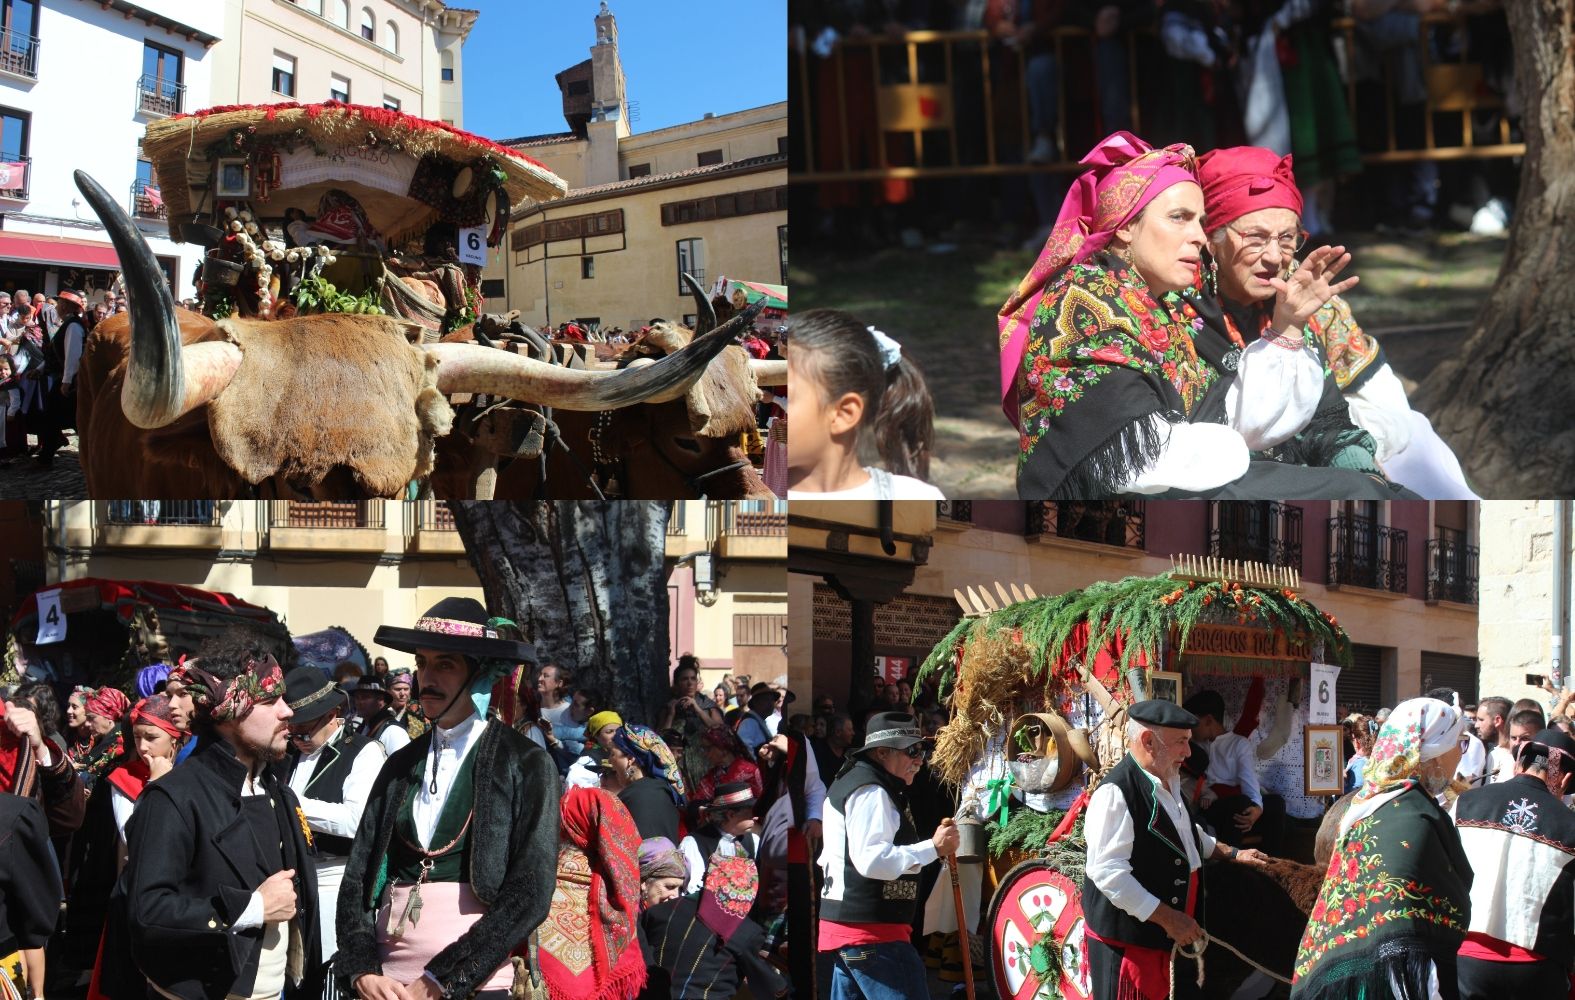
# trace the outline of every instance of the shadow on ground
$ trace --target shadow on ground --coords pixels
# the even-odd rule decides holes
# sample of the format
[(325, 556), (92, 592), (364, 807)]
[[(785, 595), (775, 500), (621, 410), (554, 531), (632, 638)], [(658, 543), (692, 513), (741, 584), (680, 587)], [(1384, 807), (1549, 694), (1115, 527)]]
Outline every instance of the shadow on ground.
[[(936, 402), (936, 452), (929, 478), (949, 496), (963, 498), (1013, 497), (1016, 436), (1000, 410), (996, 312), (1033, 262), (1034, 254), (965, 241), (946, 253), (893, 249), (806, 247), (789, 271), (796, 311), (825, 307), (844, 309), (896, 338), (924, 370)], [(1348, 296), (1358, 322), (1380, 338), (1392, 365), (1410, 391), (1445, 357), (1459, 350), (1496, 278), (1506, 241), (1451, 232), (1418, 243), (1364, 233), (1345, 237), (1354, 255), (1351, 269), (1363, 282)]]

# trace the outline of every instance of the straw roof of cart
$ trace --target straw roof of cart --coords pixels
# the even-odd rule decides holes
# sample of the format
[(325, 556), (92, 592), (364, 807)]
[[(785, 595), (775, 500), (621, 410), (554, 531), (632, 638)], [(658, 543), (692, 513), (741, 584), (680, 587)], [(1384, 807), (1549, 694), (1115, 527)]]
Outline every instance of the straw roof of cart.
[[(1028, 711), (1061, 711), (1081, 693), (1087, 651), (1119, 647), (1120, 670), (1141, 662), (1160, 670), (1161, 647), (1174, 632), (1177, 653), (1184, 652), (1193, 626), (1199, 623), (1235, 623), (1278, 631), (1319, 648), (1330, 663), (1351, 664), (1351, 639), (1337, 621), (1292, 590), (1244, 585), (1236, 581), (1187, 579), (1169, 573), (1099, 582), (1086, 588), (1017, 602), (986, 615), (963, 618), (934, 648), (918, 669), (918, 684), (936, 677), (941, 699), (951, 704), (953, 718), (938, 736), (933, 765), (945, 780), (958, 784), (994, 734), (1006, 726), (1026, 703)], [(1131, 698), (1117, 689), (1116, 700), (1124, 704)]]
[[(172, 237), (178, 239), (179, 224), (190, 220), (193, 213), (191, 181), (203, 182), (209, 171), (207, 149), (239, 129), (250, 129), (257, 136), (301, 137), (319, 143), (371, 145), (397, 148), (417, 158), (436, 152), (463, 166), (486, 154), (507, 174), (504, 186), (511, 203), (517, 207), (528, 198), (540, 202), (563, 197), (568, 184), (538, 160), (445, 123), (423, 119), (393, 110), (333, 102), (306, 105), (291, 103), (216, 107), (149, 123), (143, 141), (143, 154), (150, 159), (161, 187)], [(424, 221), (431, 222), (437, 215), (432, 210)]]

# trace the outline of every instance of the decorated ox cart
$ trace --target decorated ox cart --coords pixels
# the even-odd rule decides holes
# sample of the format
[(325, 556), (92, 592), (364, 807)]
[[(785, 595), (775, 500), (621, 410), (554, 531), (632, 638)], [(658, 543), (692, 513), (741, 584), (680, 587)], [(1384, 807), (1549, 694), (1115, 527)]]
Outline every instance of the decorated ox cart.
[[(502, 471), (532, 470), (528, 496), (557, 499), (587, 495), (744, 497), (764, 488), (739, 443), (752, 430), (759, 384), (785, 384), (785, 363), (751, 361), (737, 345), (765, 305), (756, 303), (719, 325), (704, 292), (690, 279), (702, 319), (694, 332), (664, 321), (616, 359), (597, 358), (590, 344), (552, 344), (511, 315), (485, 315), (478, 290), (488, 248), (501, 243), (515, 205), (562, 196), (566, 182), (527, 156), (449, 126), (382, 109), (331, 102), (214, 108), (150, 123), (142, 144), (160, 182), (174, 238), (205, 245), (198, 312), (177, 309), (145, 240), (113, 198), (81, 170), (75, 182), (106, 227), (122, 265), (130, 310), (95, 327), (84, 348), (76, 402), (81, 458), (90, 496), (196, 499), (241, 496), (342, 500), (381, 497), (493, 498)], [(585, 414), (561, 426), (553, 413)], [(621, 409), (639, 414), (618, 428)]]
[[(954, 592), (965, 616), (923, 662), (919, 680), (935, 679), (953, 718), (938, 734), (932, 765), (943, 780), (961, 789), (959, 814), (967, 857), (986, 862), (985, 885), (994, 884), (984, 931), (988, 968), (1000, 1000), (1084, 999), (1091, 994), (1080, 901), (1085, 854), (1081, 813), (1092, 790), (1125, 753), (1126, 708), (1149, 696), (1177, 700), (1204, 687), (1221, 692), (1236, 729), (1255, 742), (1265, 792), (1283, 796), (1290, 816), (1314, 820), (1325, 811), (1324, 785), (1340, 791), (1339, 740), (1329, 754), (1324, 729), (1306, 724), (1314, 697), (1333, 699), (1329, 686), (1315, 695), (1304, 681), (1312, 666), (1348, 664), (1351, 642), (1335, 620), (1301, 596), (1295, 572), (1278, 567), (1197, 558), (1156, 577), (1133, 577), (1045, 598), (1015, 584)], [(1286, 978), (1320, 881), (1321, 868), (1278, 859), (1266, 869), (1226, 864), (1210, 865), (1208, 911), (1228, 917), (1205, 926), (1220, 946), (1205, 949), (1206, 996), (1227, 996), (1255, 970)]]
[(42, 589), (24, 598), (7, 626), (5, 675), (13, 682), (24, 675), (48, 680), (59, 688), (86, 683), (129, 687), (139, 669), (158, 663), (173, 663), (181, 654), (194, 652), (203, 640), (243, 624), (277, 640), (282, 651), (290, 636), (273, 611), (228, 594), (189, 586), (149, 581), (83, 578)]

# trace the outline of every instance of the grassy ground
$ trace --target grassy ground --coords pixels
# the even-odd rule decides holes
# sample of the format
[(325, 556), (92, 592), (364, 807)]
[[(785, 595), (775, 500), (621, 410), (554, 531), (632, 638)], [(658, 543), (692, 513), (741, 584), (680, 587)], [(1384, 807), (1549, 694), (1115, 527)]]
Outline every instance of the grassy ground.
[[(1034, 255), (981, 242), (960, 242), (949, 254), (893, 249), (806, 247), (789, 271), (796, 311), (828, 306), (847, 310), (898, 339), (924, 369), (936, 401), (936, 454), (930, 477), (949, 497), (1013, 497), (1016, 439), (999, 408), (995, 313), (1031, 264)], [(1394, 368), (1409, 388), (1428, 374), (1440, 358), (1460, 347), (1482, 301), (1495, 281), (1505, 241), (1447, 233), (1417, 242), (1362, 233), (1344, 236), (1354, 256), (1351, 272), (1362, 276), (1362, 283), (1349, 297), (1357, 319), (1381, 340)]]

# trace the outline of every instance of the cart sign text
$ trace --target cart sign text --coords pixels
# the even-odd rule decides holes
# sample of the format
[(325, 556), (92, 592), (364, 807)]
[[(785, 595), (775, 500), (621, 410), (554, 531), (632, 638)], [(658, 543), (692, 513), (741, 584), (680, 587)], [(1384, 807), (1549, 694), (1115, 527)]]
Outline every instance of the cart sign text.
[(1225, 656), (1251, 659), (1306, 662), (1312, 659), (1312, 649), (1306, 642), (1291, 642), (1280, 631), (1263, 628), (1199, 623), (1191, 629), (1183, 656)]

